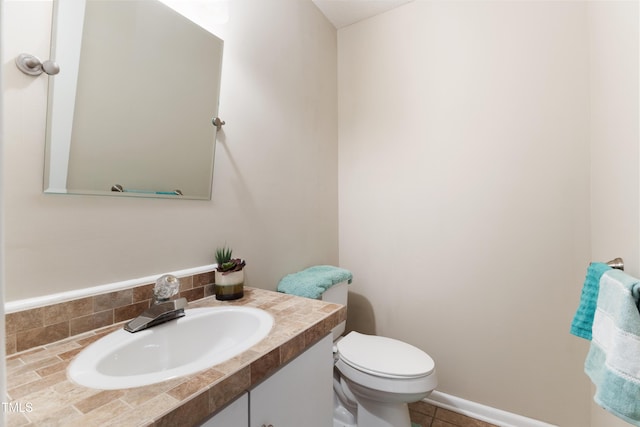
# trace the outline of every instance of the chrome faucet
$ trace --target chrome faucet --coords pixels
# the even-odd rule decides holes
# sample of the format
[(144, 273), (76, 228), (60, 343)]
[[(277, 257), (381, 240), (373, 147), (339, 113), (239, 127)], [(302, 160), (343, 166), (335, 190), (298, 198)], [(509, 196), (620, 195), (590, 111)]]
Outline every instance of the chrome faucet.
[(134, 333), (166, 322), (181, 317), (185, 315), (184, 310), (187, 306), (187, 302), (186, 298), (180, 298), (173, 300), (169, 299), (179, 292), (179, 281), (174, 275), (163, 275), (156, 282), (153, 291), (154, 299), (150, 307), (137, 317), (125, 324), (124, 329), (129, 332)]

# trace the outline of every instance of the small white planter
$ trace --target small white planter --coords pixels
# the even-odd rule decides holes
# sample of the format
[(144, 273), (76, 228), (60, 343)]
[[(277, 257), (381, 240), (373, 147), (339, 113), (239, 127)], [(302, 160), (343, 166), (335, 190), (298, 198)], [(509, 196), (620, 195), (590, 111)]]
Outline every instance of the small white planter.
[(244, 270), (226, 273), (221, 273), (217, 271), (214, 272), (214, 289), (217, 300), (232, 300), (241, 298), (243, 296), (244, 276)]

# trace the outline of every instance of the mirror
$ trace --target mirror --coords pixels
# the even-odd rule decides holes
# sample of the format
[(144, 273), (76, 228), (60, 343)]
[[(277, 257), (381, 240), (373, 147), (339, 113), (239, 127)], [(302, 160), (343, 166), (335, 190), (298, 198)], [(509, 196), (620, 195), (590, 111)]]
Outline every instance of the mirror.
[(44, 193), (93, 194), (210, 200), (211, 196), (216, 129), (212, 122), (218, 113), (223, 41), (170, 7), (156, 0), (55, 0), (51, 58), (61, 66), (61, 72), (49, 80), (49, 91), (44, 180)]

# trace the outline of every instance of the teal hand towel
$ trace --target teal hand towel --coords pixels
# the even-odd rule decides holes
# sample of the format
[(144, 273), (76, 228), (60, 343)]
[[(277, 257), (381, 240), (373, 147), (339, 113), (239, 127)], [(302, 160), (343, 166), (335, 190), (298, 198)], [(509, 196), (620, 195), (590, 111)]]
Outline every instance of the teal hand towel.
[(286, 275), (279, 283), (277, 289), (280, 292), (309, 298), (320, 299), (323, 292), (334, 285), (344, 281), (351, 283), (352, 277), (352, 273), (348, 270), (337, 267), (326, 265), (320, 265), (308, 268), (299, 272)]
[(606, 271), (611, 270), (611, 267), (603, 263), (591, 263), (588, 268), (582, 291), (579, 305), (571, 325), (570, 333), (576, 336), (590, 340), (592, 339), (592, 325), (597, 303), (599, 288), (599, 283), (602, 276)]
[(593, 325), (593, 336), (585, 364), (585, 371), (596, 387), (595, 402), (613, 414), (633, 425), (640, 427), (640, 313), (638, 306), (640, 299), (640, 281), (619, 270), (612, 270), (605, 273), (601, 278), (596, 310)]

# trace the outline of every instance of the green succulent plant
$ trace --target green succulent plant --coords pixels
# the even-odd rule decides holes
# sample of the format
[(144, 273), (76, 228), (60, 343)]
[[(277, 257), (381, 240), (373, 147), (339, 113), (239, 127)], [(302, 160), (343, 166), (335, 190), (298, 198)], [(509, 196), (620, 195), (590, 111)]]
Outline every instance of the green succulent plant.
[(216, 250), (215, 256), (217, 264), (217, 271), (221, 273), (228, 273), (242, 270), (246, 264), (245, 261), (238, 258), (232, 258), (232, 249), (225, 246)]
[(228, 248), (225, 245), (224, 247), (216, 249), (215, 256), (216, 261), (219, 266), (230, 261), (232, 258), (232, 249)]

